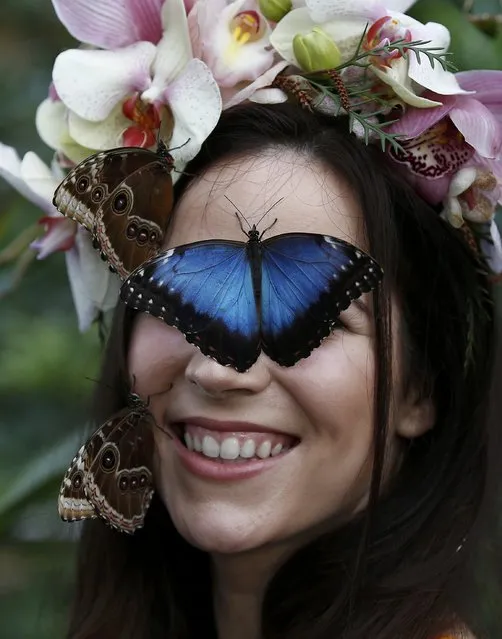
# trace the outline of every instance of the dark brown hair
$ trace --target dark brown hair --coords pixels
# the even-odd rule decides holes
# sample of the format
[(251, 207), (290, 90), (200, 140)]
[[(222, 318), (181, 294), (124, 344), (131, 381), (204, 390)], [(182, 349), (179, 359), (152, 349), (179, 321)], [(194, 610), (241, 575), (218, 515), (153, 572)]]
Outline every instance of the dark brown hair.
[[(341, 528), (324, 535), (300, 550), (281, 567), (268, 585), (262, 612), (263, 639), (430, 639), (466, 620), (455, 596), (460, 583), (468, 594), (473, 585), (464, 570), (477, 517), (486, 489), (489, 435), (486, 414), (495, 340), (492, 294), (483, 267), (458, 231), (451, 228), (411, 190), (378, 149), (367, 147), (348, 132), (346, 121), (313, 114), (293, 105), (245, 105), (224, 112), (219, 123), (176, 186), (176, 199), (210, 166), (237, 157), (288, 149), (323, 164), (346, 179), (358, 199), (365, 218), (369, 251), (385, 269), (384, 285), (374, 294), (377, 368), (375, 396), (374, 463), (370, 502), (366, 511)], [(155, 498), (143, 529), (132, 537), (119, 534), (96, 521), (86, 524), (81, 544), (76, 594), (68, 637), (72, 639), (210, 639), (216, 635), (212, 610), (209, 556), (187, 544), (178, 534), (161, 502)], [(405, 332), (401, 345), (407, 390), (433, 399), (438, 414), (433, 430), (406, 444), (404, 463), (385, 494), (380, 489), (390, 398), (391, 363), (390, 294), (397, 298)], [(126, 403), (123, 389), (124, 359), (129, 321), (119, 306), (103, 369), (104, 384), (98, 391), (96, 419), (103, 420)]]

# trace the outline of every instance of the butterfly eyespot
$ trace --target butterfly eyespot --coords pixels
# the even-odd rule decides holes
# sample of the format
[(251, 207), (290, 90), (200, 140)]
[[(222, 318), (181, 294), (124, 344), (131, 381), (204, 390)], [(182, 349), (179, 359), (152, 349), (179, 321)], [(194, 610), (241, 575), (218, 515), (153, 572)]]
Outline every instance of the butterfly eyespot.
[(129, 481), (127, 477), (123, 476), (119, 479), (119, 489), (122, 491), (126, 491), (129, 487)]
[(72, 480), (72, 488), (77, 489), (79, 489), (81, 487), (83, 479), (81, 473), (76, 473)]
[(140, 488), (143, 488), (148, 485), (148, 479), (147, 475), (143, 473), (140, 477), (139, 480), (139, 484)]
[(100, 248), (100, 244), (99, 240), (95, 237), (93, 237), (92, 241), (92, 245), (95, 250), (96, 248), (96, 250)]
[(87, 189), (89, 185), (90, 181), (88, 177), (84, 176), (78, 180), (76, 184), (76, 188), (77, 192), (82, 193), (84, 193)]
[(106, 253), (102, 251), (100, 254), (100, 258), (104, 261), (106, 262), (108, 259), (108, 257)]
[(158, 241), (158, 235), (155, 231), (151, 231), (149, 239), (151, 244), (156, 244)]
[(134, 475), (133, 474), (130, 478), (130, 486), (131, 490), (135, 490), (138, 488), (139, 482), (138, 477)]
[(115, 213), (120, 214), (124, 213), (128, 206), (129, 200), (129, 195), (124, 191), (120, 191), (114, 198), (112, 203), (112, 207)]
[(140, 229), (138, 233), (137, 232), (137, 237), (136, 239), (137, 243), (141, 245), (145, 244), (148, 240), (148, 232), (144, 229)]
[(132, 223), (128, 225), (126, 232), (126, 234), (129, 239), (134, 239), (136, 236), (138, 232), (138, 228), (136, 224)]
[(111, 273), (115, 273), (117, 272), (116, 268), (111, 265), (108, 265), (109, 270)]
[(117, 459), (115, 454), (113, 450), (110, 449), (105, 451), (102, 455), (101, 460), (101, 466), (105, 471), (109, 471), (113, 470), (116, 465)]
[(91, 193), (91, 197), (92, 201), (96, 202), (100, 202), (103, 199), (104, 195), (104, 190), (102, 187), (98, 186), (93, 189)]

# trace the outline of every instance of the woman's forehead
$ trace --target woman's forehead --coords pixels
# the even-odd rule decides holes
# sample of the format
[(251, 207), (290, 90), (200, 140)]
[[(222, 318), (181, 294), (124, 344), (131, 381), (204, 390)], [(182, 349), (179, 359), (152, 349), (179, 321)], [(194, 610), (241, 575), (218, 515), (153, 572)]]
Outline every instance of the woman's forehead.
[(270, 151), (264, 154), (247, 159), (235, 159), (211, 168), (193, 182), (184, 194), (177, 206), (166, 246), (173, 246), (206, 239), (223, 238), (245, 241), (237, 216), (239, 214), (244, 230), (255, 224), (261, 232), (270, 227), (265, 237), (289, 232), (317, 233), (335, 236), (358, 246), (364, 249), (364, 220), (355, 196), (345, 181), (321, 164), (291, 152)]

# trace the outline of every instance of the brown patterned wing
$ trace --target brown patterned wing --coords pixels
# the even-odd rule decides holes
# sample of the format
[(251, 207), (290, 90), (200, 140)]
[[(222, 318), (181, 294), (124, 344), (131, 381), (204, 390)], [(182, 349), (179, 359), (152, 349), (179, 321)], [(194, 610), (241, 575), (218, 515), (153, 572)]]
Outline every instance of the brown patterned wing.
[(85, 519), (96, 518), (97, 515), (93, 506), (87, 499), (84, 488), (84, 480), (87, 457), (86, 445), (83, 445), (79, 450), (73, 459), (63, 479), (59, 493), (58, 504), (58, 511), (61, 518), (65, 521), (77, 521)]
[(89, 467), (85, 474), (84, 487), (85, 495), (96, 511), (108, 524), (125, 532), (132, 533), (142, 526), (154, 492), (152, 473), (150, 469), (154, 449), (153, 430), (154, 419), (145, 407), (139, 407), (111, 419), (95, 432), (88, 443), (88, 452)]
[(78, 222), (92, 234), (96, 248), (100, 249), (103, 258), (109, 261), (111, 270), (115, 271), (124, 279), (131, 270), (156, 253), (162, 245), (173, 202), (173, 195), (171, 175), (173, 160), (162, 142), (156, 152), (134, 147), (124, 147), (98, 153), (86, 159), (71, 171), (58, 187), (54, 196), (54, 205), (64, 215)]

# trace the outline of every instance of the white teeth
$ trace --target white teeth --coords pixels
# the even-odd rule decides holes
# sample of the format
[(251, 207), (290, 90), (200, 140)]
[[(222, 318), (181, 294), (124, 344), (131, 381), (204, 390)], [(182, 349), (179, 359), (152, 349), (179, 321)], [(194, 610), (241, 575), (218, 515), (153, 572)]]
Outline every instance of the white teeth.
[(267, 440), (261, 443), (256, 452), (257, 456), (261, 458), (262, 459), (264, 459), (270, 456), (271, 450), (271, 442)]
[(198, 452), (209, 458), (220, 458), (224, 460), (250, 459), (255, 458), (265, 459), (269, 457), (274, 457), (289, 448), (282, 443), (277, 443), (273, 446), (271, 440), (263, 440), (258, 446), (255, 440), (251, 438), (245, 439), (232, 435), (225, 438), (221, 441), (210, 435), (205, 435), (185, 430), (183, 437), (187, 450)]
[(212, 437), (208, 435), (203, 437), (202, 446), (202, 451), (205, 456), (215, 458), (219, 457), (220, 451), (220, 446), (218, 442)]
[(232, 460), (238, 458), (240, 449), (238, 439), (234, 437), (230, 437), (225, 439), (220, 446), (220, 457), (224, 459)]
[(193, 440), (191, 435), (187, 432), (185, 432), (184, 435), (184, 440), (187, 448), (192, 451), (194, 448)]
[(244, 443), (241, 447), (240, 452), (240, 456), (243, 458), (251, 458), (255, 456), (256, 446), (255, 442), (253, 440), (249, 439), (244, 442)]

